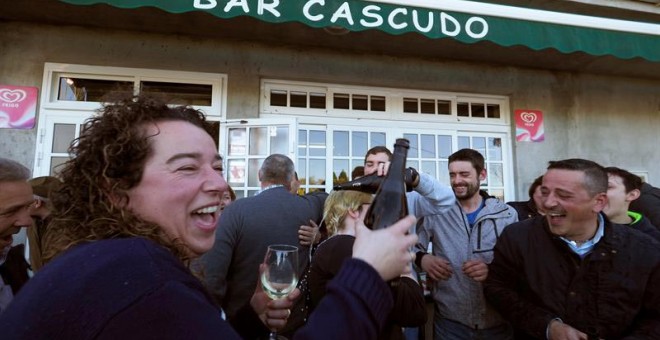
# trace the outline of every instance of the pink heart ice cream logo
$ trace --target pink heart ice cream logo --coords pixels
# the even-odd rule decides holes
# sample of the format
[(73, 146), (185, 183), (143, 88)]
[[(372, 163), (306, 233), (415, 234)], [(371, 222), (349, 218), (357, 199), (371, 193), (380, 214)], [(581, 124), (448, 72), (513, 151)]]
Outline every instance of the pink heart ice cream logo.
[(13, 103), (20, 102), (26, 99), (27, 95), (26, 91), (15, 89), (17, 90), (1, 89), (0, 90), (0, 100), (9, 103)]
[(531, 112), (525, 112), (521, 114), (521, 118), (524, 122), (529, 124), (533, 123), (537, 120), (537, 116), (535, 113)]

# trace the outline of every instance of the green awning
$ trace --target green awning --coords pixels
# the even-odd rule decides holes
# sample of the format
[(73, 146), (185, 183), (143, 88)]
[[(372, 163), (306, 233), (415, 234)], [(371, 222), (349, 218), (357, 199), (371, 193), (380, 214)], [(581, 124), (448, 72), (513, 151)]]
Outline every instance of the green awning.
[(464, 43), (474, 43), (482, 41), (489, 41), (502, 46), (522, 45), (534, 50), (555, 49), (564, 53), (582, 52), (597, 56), (611, 55), (621, 59), (642, 58), (654, 62), (660, 62), (660, 24), (654, 24), (584, 16), (571, 14), (457, 0), (432, 1), (428, 0), (59, 0), (67, 3), (79, 5), (106, 4), (121, 8), (155, 7), (173, 13), (200, 11), (225, 19), (241, 16), (248, 16), (271, 23), (300, 22), (312, 27), (342, 27), (352, 31), (375, 29), (395, 35), (412, 32), (424, 35), (430, 39), (455, 39)]

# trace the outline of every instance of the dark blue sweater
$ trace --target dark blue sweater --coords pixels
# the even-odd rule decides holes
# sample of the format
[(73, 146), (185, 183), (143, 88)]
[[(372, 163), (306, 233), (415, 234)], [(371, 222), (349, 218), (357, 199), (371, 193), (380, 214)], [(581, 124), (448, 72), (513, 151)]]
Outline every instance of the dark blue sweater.
[[(128, 238), (92, 242), (74, 247), (47, 265), (32, 279), (28, 282), (0, 318), (1, 339), (88, 339), (93, 338), (126, 339), (140, 338), (177, 339), (187, 338), (202, 339), (240, 339), (239, 335), (220, 316), (220, 312), (198, 280), (166, 249), (144, 238)], [(331, 286), (332, 295), (309, 320), (308, 326), (300, 330), (295, 338), (375, 338), (393, 304), (387, 286), (370, 266), (358, 260), (348, 262)], [(337, 321), (347, 327), (337, 327)]]

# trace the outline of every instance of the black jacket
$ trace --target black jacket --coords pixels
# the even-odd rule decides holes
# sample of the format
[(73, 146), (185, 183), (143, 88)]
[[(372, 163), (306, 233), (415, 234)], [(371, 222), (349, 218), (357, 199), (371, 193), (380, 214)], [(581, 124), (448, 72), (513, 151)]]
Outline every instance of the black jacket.
[(489, 267), (489, 275), (484, 285), (486, 298), (514, 326), (518, 338), (544, 338), (548, 323), (555, 318), (561, 318), (563, 322), (587, 334), (595, 339), (618, 339), (630, 336), (652, 339), (660, 339), (660, 243), (645, 234), (626, 226), (605, 222), (604, 235), (591, 252), (582, 259), (570, 250), (564, 241), (550, 233), (545, 217), (538, 217), (510, 225), (503, 233), (496, 244), (494, 260)]
[(660, 228), (660, 188), (655, 187), (647, 183), (644, 183), (641, 189), (641, 194), (639, 198), (630, 203), (629, 210), (641, 213), (643, 215), (648, 218), (653, 225)]

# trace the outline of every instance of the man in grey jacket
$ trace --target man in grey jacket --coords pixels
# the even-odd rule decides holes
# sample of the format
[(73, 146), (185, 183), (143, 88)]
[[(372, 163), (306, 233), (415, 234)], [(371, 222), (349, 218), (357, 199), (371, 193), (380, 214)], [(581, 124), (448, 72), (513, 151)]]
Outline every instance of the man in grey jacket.
[[(486, 302), (483, 294), (482, 283), (488, 275), (488, 264), (493, 260), (493, 249), (498, 238), (506, 226), (517, 221), (517, 214), (514, 209), (497, 199), (480, 190), (480, 184), (487, 176), (483, 155), (471, 149), (462, 149), (451, 155), (448, 160), (451, 186), (456, 197), (456, 204), (446, 213), (426, 217), (423, 225), (418, 230), (419, 241), (417, 248), (416, 262), (433, 281), (433, 295), (435, 303), (434, 339), (508, 339), (512, 338), (512, 329), (500, 315)], [(433, 244), (433, 254), (427, 254), (426, 250), (431, 239)]]

